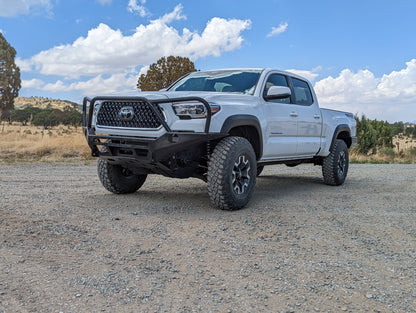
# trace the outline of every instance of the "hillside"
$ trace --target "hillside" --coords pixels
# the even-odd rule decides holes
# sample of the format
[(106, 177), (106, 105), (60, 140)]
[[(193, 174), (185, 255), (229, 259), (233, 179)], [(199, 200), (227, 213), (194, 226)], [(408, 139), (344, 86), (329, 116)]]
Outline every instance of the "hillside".
[(15, 109), (22, 109), (30, 106), (35, 107), (37, 107), (43, 109), (50, 108), (63, 110), (64, 107), (68, 106), (75, 107), (79, 109), (82, 107), (77, 103), (66, 100), (54, 99), (39, 97), (17, 97), (14, 103)]

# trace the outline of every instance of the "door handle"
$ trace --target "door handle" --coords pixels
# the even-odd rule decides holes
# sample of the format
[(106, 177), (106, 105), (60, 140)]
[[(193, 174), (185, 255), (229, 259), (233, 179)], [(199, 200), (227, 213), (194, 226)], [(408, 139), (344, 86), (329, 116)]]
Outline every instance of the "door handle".
[(291, 112), (290, 115), (292, 117), (298, 117), (298, 113), (296, 112)]
[(314, 116), (315, 119), (320, 119), (320, 115), (316, 114)]

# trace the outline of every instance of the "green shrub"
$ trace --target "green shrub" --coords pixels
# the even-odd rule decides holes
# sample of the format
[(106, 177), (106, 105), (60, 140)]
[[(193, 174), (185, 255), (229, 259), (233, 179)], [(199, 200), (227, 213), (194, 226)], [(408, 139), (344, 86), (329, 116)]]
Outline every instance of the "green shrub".
[(379, 154), (383, 156), (387, 156), (393, 158), (396, 156), (396, 152), (392, 149), (394, 148), (388, 147), (384, 147), (379, 149)]
[(413, 157), (416, 156), (416, 147), (413, 147), (408, 150), (408, 154)]

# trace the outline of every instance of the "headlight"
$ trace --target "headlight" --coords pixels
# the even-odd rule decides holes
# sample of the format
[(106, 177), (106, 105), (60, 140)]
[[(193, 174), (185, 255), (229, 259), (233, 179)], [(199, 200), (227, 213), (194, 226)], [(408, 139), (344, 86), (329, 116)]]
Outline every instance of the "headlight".
[[(175, 114), (181, 118), (182, 119), (191, 119), (206, 118), (207, 115), (206, 108), (204, 105), (198, 102), (199, 103), (177, 103), (173, 104), (173, 108), (175, 112)], [(218, 105), (210, 104), (211, 112), (213, 114), (214, 114), (220, 110), (220, 106)]]
[(94, 104), (93, 115), (96, 116), (101, 106), (101, 102), (97, 102)]
[(100, 109), (102, 104), (101, 101), (98, 101), (94, 103), (94, 105), (92, 115), (91, 123), (95, 126), (96, 124), (97, 116), (98, 112)]

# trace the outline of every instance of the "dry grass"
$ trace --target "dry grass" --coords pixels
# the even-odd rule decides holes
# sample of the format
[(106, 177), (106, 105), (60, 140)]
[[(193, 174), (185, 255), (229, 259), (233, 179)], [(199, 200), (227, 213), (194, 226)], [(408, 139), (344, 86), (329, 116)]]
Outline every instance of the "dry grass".
[(416, 139), (411, 138), (403, 136), (404, 135), (398, 135), (400, 136), (395, 136), (393, 139), (393, 144), (395, 147), (395, 151), (399, 153), (401, 151), (399, 150), (407, 151), (413, 148), (416, 148)]
[(365, 155), (356, 153), (353, 151), (350, 155), (350, 159), (351, 163), (359, 163), (382, 164), (411, 164), (416, 163), (416, 153), (410, 154), (409, 152), (404, 154), (405, 155), (400, 154), (400, 155), (397, 154), (393, 156), (389, 155), (378, 154), (370, 155)]
[(368, 155), (358, 154), (353, 150), (350, 157), (351, 161), (355, 163), (416, 163), (416, 139), (414, 139), (401, 135), (393, 137), (393, 142), (394, 148), (384, 148), (378, 149), (377, 153)]
[(77, 127), (59, 126), (46, 130), (42, 127), (30, 126), (22, 126), (19, 124), (11, 124), (4, 123), (0, 125), (0, 162), (12, 163), (17, 162), (33, 162), (40, 161), (59, 162), (84, 161), (92, 159), (90, 155), (90, 151), (82, 131), (82, 127)]

